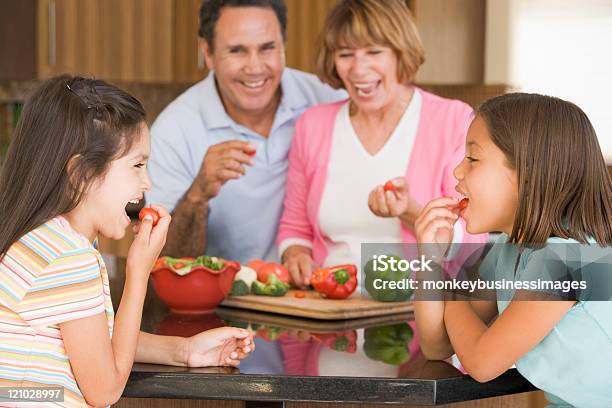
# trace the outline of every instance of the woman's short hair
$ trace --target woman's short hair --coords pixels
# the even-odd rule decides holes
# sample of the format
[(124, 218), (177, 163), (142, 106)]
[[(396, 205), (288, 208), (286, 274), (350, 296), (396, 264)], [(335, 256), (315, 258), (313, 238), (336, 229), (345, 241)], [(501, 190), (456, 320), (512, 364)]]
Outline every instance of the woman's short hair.
[(335, 88), (343, 88), (344, 85), (336, 70), (334, 56), (336, 51), (344, 47), (354, 48), (375, 45), (382, 45), (390, 47), (395, 53), (398, 59), (398, 82), (405, 84), (409, 84), (413, 82), (419, 68), (425, 60), (422, 43), (412, 15), (404, 1), (400, 0), (341, 0), (332, 10), (328, 16), (319, 38), (319, 49), (316, 61), (316, 72), (320, 79)]

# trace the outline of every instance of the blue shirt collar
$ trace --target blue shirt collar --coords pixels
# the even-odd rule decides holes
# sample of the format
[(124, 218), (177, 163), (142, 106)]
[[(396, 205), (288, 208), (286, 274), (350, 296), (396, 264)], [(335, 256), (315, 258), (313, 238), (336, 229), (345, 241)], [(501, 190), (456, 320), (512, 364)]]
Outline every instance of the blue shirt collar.
[[(215, 84), (215, 76), (212, 70), (207, 77), (202, 82), (200, 89), (200, 110), (205, 122), (207, 129), (224, 128), (231, 127), (235, 128), (239, 125), (227, 114)], [(291, 69), (285, 68), (282, 75), (280, 84), (282, 92), (281, 99), (277, 114), (284, 108), (288, 108), (292, 111), (296, 111), (301, 112), (302, 108), (308, 105), (308, 101), (298, 85)]]

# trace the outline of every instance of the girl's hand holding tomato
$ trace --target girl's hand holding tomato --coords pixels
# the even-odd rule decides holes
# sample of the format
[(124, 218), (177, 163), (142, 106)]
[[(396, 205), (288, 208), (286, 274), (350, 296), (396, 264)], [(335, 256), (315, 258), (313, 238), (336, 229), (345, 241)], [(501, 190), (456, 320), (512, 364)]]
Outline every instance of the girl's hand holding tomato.
[(441, 197), (430, 201), (425, 207), (415, 222), (415, 233), (420, 252), (428, 256), (442, 258), (449, 248), (453, 235), (454, 225), (457, 221), (459, 217), (458, 212), (460, 202), (456, 199), (451, 197)]
[(399, 217), (412, 230), (414, 221), (420, 213), (421, 207), (413, 198), (410, 194), (408, 186), (405, 177), (397, 177), (387, 181), (384, 185), (380, 185), (370, 192), (368, 199), (368, 205), (370, 209), (376, 216), (383, 217)]
[(146, 211), (141, 222), (135, 230), (135, 238), (128, 252), (126, 264), (126, 269), (129, 275), (135, 276), (139, 278), (148, 279), (149, 274), (155, 263), (165, 243), (169, 225), (171, 220), (171, 216), (165, 208), (153, 204), (150, 208), (157, 212), (159, 219), (154, 227), (155, 218), (151, 211)]
[(159, 213), (153, 208), (149, 207), (146, 207), (141, 209), (139, 213), (139, 217), (140, 221), (143, 221), (146, 216), (149, 215), (152, 217), (153, 226), (156, 226), (159, 221), (160, 217)]

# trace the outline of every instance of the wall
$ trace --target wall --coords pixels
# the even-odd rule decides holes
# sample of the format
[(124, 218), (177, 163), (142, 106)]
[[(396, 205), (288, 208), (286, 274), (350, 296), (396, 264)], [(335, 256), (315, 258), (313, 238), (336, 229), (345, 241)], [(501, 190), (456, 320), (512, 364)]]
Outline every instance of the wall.
[(612, 82), (609, 77), (612, 72), (612, 55), (609, 51), (612, 40), (612, 2), (600, 0), (488, 0), (485, 54), (485, 83), (508, 83), (521, 91), (549, 94), (574, 102), (586, 112), (595, 127), (606, 161), (612, 165), (612, 117), (609, 106), (609, 97), (612, 93)]

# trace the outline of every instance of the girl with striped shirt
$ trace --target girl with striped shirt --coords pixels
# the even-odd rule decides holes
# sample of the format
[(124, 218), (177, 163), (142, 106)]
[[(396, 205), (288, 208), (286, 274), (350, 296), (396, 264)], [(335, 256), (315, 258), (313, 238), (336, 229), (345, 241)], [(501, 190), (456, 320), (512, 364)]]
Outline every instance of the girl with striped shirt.
[(141, 199), (151, 185), (146, 168), (150, 147), (144, 109), (138, 100), (123, 91), (102, 81), (61, 75), (43, 82), (26, 103), (0, 177), (0, 213), (3, 219), (0, 231), (0, 387), (63, 387), (65, 400), (52, 406), (104, 406), (116, 402), (122, 394), (134, 361), (187, 366), (237, 365), (254, 348), (252, 338), (246, 330), (226, 327), (207, 331), (190, 338), (157, 336), (139, 331), (149, 273), (165, 242), (170, 216), (163, 207), (153, 206), (162, 216), (155, 227), (149, 216), (140, 226), (127, 257), (125, 288), (116, 316), (111, 302), (107, 273), (102, 258), (93, 243), (98, 234), (120, 240), (131, 222), (124, 209), (128, 202)]

